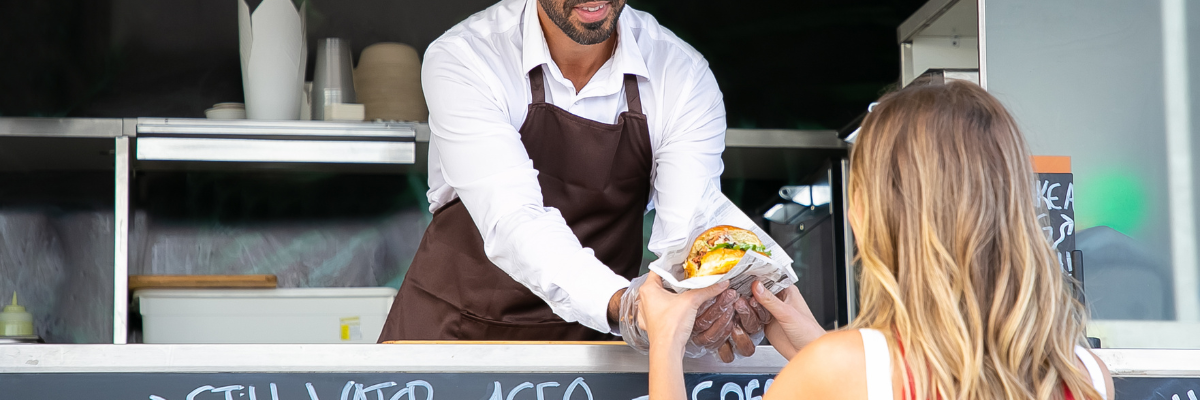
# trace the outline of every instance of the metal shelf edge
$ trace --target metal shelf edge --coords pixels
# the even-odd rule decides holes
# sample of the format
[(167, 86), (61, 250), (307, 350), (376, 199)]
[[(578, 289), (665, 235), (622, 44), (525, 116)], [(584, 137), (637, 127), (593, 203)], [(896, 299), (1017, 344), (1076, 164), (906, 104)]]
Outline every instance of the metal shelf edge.
[(416, 134), (416, 123), (402, 122), (344, 122), (322, 121), (274, 121), (252, 120), (218, 120), (175, 118), (137, 118), (137, 130), (138, 135), (147, 134), (193, 136), (298, 136), (391, 138), (414, 138)]
[(0, 117), (0, 137), (35, 137), (58, 138), (114, 138), (122, 135), (123, 119), (115, 118), (110, 119), (92, 118), (52, 118)]
[(155, 137), (137, 137), (136, 160), (143, 161), (198, 161), (276, 163), (330, 163), (353, 164), (412, 164), (416, 158), (414, 142), (366, 141), (275, 140), (253, 139)]

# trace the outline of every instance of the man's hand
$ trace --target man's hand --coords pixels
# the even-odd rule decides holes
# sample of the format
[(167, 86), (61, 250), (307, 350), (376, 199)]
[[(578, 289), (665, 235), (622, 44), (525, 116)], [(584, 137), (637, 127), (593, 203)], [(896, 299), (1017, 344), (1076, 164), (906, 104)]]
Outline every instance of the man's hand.
[(627, 289), (628, 288), (622, 288), (614, 293), (610, 299), (607, 310), (607, 316), (610, 327), (615, 327), (619, 326), (620, 313), (620, 309), (622, 298)]
[(725, 363), (729, 363), (735, 360), (737, 355), (748, 357), (754, 355), (757, 344), (751, 336), (762, 331), (770, 318), (770, 314), (764, 309), (752, 298), (736, 297), (732, 305), (734, 312), (732, 327), (729, 331), (728, 340), (720, 344), (717, 353), (719, 359)]
[[(762, 331), (769, 320), (769, 313), (764, 309), (759, 312), (761, 306), (752, 298), (739, 297), (733, 304), (735, 315), (734, 319), (735, 323), (727, 346), (723, 346), (719, 354), (721, 360), (727, 363), (735, 359), (733, 353), (746, 357), (753, 356), (757, 343), (754, 342), (751, 336)], [(766, 319), (761, 314), (766, 314)]]
[(692, 331), (691, 342), (698, 346), (714, 350), (727, 340), (733, 329), (735, 311), (732, 304), (739, 298), (736, 291), (726, 289), (718, 295), (702, 304), (698, 310)]

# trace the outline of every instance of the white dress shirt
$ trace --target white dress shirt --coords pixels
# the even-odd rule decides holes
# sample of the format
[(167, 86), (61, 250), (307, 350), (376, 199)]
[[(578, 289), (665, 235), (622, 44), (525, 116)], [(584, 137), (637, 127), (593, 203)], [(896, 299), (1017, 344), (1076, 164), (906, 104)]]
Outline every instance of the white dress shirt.
[(626, 279), (614, 273), (594, 256), (593, 250), (582, 246), (557, 209), (544, 206), (537, 174), (518, 133), (532, 98), (527, 71), (546, 63), (547, 101), (576, 115), (611, 125), (627, 107), (623, 87), (623, 74), (636, 74), (643, 108), (648, 120), (653, 157), (651, 196), (647, 209), (657, 209), (649, 249), (658, 254), (685, 241), (696, 200), (709, 183), (719, 184), (726, 126), (723, 97), (704, 57), (645, 13), (626, 7), (618, 20), (618, 42), (613, 55), (578, 93), (552, 60), (537, 15), (536, 0), (504, 0), (454, 26), (427, 48), (422, 69), (422, 84), (430, 112), (429, 185), (430, 212), (437, 210), (457, 197), (461, 199), (483, 237), (485, 252), (492, 262), (548, 303), (558, 316), (603, 332), (613, 332), (607, 321), (607, 302), (616, 291), (629, 285)]

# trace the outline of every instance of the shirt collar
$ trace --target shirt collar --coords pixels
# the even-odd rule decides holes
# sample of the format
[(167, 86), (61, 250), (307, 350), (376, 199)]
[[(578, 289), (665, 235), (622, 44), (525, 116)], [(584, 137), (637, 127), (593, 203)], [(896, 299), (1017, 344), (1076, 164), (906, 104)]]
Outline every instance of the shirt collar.
[[(606, 65), (614, 75), (634, 74), (645, 78), (649, 76), (648, 69), (630, 27), (632, 17), (626, 12), (622, 12), (618, 24), (618, 41), (617, 46), (612, 57)], [(537, 12), (537, 0), (527, 0), (522, 22), (522, 67), (525, 72), (543, 64), (553, 64), (545, 37), (539, 22)], [(606, 67), (602, 67), (596, 74), (600, 74)]]

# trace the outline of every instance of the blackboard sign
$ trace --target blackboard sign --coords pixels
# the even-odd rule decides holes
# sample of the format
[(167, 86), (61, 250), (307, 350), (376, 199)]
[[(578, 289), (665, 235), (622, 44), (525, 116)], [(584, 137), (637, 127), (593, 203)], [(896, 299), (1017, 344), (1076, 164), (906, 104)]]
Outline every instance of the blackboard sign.
[[(544, 373), (540, 374), (494, 373), (122, 373), (37, 373), (0, 374), (0, 400), (64, 399), (161, 400), (423, 400), (446, 399), (471, 400), (646, 400), (648, 380), (645, 373)], [(687, 374), (685, 381), (688, 400), (759, 400), (773, 381), (773, 375), (755, 374)], [(1123, 377), (1115, 379), (1116, 398), (1124, 400), (1154, 399), (1171, 400), (1200, 400), (1200, 378)]]
[[(41, 374), (0, 374), (0, 400), (62, 399), (189, 400), (432, 400), (436, 399), (483, 400), (646, 400), (649, 379), (645, 373), (520, 374), (512, 373), (189, 373), (45, 373)], [(774, 375), (687, 374), (685, 382), (690, 400), (760, 400)]]
[(1114, 383), (1117, 399), (1127, 400), (1194, 400), (1200, 398), (1200, 378), (1163, 378), (1141, 377), (1129, 377), (1125, 378), (1115, 378)]
[(1071, 252), (1075, 250), (1075, 227), (1073, 174), (1068, 173), (1039, 173), (1037, 180), (1038, 199), (1041, 203), (1042, 213), (1038, 215), (1038, 219), (1042, 226), (1043, 231), (1057, 250), (1058, 260), (1064, 272), (1076, 277), (1080, 276), (1075, 270), (1071, 256)]

